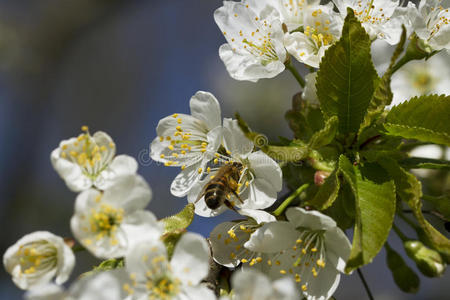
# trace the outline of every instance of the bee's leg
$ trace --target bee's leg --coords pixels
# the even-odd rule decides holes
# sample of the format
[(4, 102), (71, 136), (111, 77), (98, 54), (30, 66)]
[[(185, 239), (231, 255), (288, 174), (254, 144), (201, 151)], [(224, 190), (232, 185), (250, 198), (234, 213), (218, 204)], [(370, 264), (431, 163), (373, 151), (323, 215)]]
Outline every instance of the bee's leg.
[(224, 203), (228, 208), (236, 212), (238, 211), (234, 208), (234, 207), (229, 200), (225, 200)]

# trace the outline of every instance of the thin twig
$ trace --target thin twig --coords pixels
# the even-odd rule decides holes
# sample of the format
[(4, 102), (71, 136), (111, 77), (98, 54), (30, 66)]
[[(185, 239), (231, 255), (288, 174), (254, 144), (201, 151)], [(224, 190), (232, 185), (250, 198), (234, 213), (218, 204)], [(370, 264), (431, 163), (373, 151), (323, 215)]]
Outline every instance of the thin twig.
[(361, 280), (368, 295), (368, 297), (370, 300), (374, 300), (374, 298), (368, 285), (364, 277), (364, 276), (361, 271), (359, 267), (357, 270), (357, 272)]
[(289, 70), (298, 82), (303, 89), (305, 86), (305, 82), (303, 78), (294, 66), (293, 66), (290, 62), (285, 64), (286, 68), (287, 69)]

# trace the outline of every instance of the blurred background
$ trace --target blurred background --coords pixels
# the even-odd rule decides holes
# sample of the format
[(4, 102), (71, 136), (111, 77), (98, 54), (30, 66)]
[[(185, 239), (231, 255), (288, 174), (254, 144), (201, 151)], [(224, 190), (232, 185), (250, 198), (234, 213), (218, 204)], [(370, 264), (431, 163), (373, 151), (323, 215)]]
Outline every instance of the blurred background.
[[(81, 125), (88, 125), (93, 133), (98, 130), (106, 131), (116, 141), (118, 153), (134, 156), (140, 163), (139, 173), (145, 177), (153, 189), (153, 199), (148, 208), (160, 218), (176, 213), (185, 205), (186, 200), (173, 197), (169, 192), (170, 183), (179, 170), (150, 162), (148, 146), (155, 136), (155, 129), (159, 119), (175, 112), (189, 113), (189, 98), (198, 90), (210, 91), (220, 100), (223, 117), (232, 117), (237, 110), (254, 129), (266, 133), (271, 139), (281, 136), (291, 137), (283, 114), (290, 108), (292, 95), (299, 91), (298, 85), (290, 74), (284, 73), (272, 80), (262, 80), (255, 84), (235, 81), (229, 77), (218, 55), (218, 48), (224, 40), (213, 19), (213, 11), (221, 5), (221, 0), (151, 0), (147, 1), (91, 0), (0, 0), (0, 247), (0, 254), (24, 235), (37, 230), (47, 230), (64, 237), (71, 237), (69, 223), (76, 195), (68, 190), (51, 166), (49, 158), (51, 152), (62, 140), (79, 134)], [(421, 278), (421, 290), (415, 295), (404, 294), (395, 285), (385, 263), (385, 254), (383, 250), (370, 266), (362, 268), (376, 299), (443, 299), (450, 294), (449, 275), (436, 279)], [(363, 299), (367, 297), (357, 275), (344, 276), (335, 297), (339, 299)], [(219, 222), (236, 217), (233, 213), (227, 213), (220, 217), (211, 219), (196, 217), (190, 229), (206, 236)], [(0, 299), (21, 299), (23, 294), (12, 282), (9, 275), (2, 269), (0, 273)], [(77, 268), (72, 275), (73, 279), (99, 262), (86, 253), (77, 253)], [(397, 237), (392, 235), (390, 242), (400, 253), (404, 253)]]

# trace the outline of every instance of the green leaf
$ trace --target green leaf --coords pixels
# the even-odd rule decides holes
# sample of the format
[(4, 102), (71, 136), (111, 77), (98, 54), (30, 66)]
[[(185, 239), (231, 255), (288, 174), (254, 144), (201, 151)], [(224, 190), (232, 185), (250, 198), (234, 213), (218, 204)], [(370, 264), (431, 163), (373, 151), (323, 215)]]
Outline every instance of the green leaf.
[(172, 256), (177, 243), (181, 237), (186, 231), (186, 229), (177, 229), (177, 230), (166, 233), (161, 236), (161, 240), (162, 240), (166, 247), (167, 252), (169, 260), (170, 260)]
[(405, 262), (401, 256), (386, 243), (386, 252), (387, 250), (386, 261), (388, 266), (393, 276), (395, 282), (399, 288), (403, 291), (407, 293), (415, 293), (419, 290), (420, 280), (418, 276)]
[(316, 131), (309, 141), (309, 148), (313, 149), (317, 149), (321, 147), (325, 146), (329, 144), (334, 140), (338, 127), (338, 120), (337, 116), (334, 116), (329, 119), (325, 122), (325, 127), (319, 131)]
[(450, 255), (450, 241), (431, 225), (424, 217), (421, 210), (422, 206), (420, 199), (422, 196), (421, 184), (414, 175), (406, 171), (399, 166), (396, 161), (388, 157), (384, 157), (379, 160), (380, 165), (387, 170), (395, 182), (397, 193), (402, 200), (405, 201), (412, 210), (418, 222), (432, 246), (437, 250), (447, 255)]
[(322, 111), (327, 119), (337, 115), (339, 119), (339, 133), (357, 132), (366, 112), (374, 91), (374, 82), (378, 77), (372, 62), (370, 52), (371, 42), (369, 37), (360, 23), (355, 17), (352, 10), (348, 9), (340, 40), (328, 49), (322, 59), (318, 73), (316, 87)]
[(92, 270), (81, 274), (80, 277), (83, 277), (93, 275), (100, 272), (111, 270), (124, 267), (124, 259), (122, 258), (111, 258), (113, 259), (108, 259), (101, 262), (98, 266), (94, 266)]
[(337, 199), (334, 202), (332, 206), (325, 210), (325, 213), (334, 219), (340, 228), (344, 230), (348, 229), (354, 226), (355, 214), (355, 198), (353, 193), (348, 183), (341, 181)]
[(175, 215), (168, 217), (165, 218), (161, 220), (164, 224), (164, 229), (165, 227), (164, 233), (168, 233), (177, 231), (185, 229), (192, 223), (194, 216), (195, 207), (193, 203), (189, 203), (189, 204), (185, 206), (185, 208)]
[(406, 29), (403, 25), (403, 29), (400, 41), (395, 50), (391, 58), (390, 65), (381, 79), (378, 83), (375, 90), (372, 98), (369, 104), (368, 110), (361, 125), (358, 136), (360, 136), (363, 130), (371, 125), (381, 114), (384, 110), (385, 106), (390, 104), (392, 100), (393, 96), (390, 86), (392, 73), (392, 69), (399, 56), (403, 51), (406, 38)]
[(319, 188), (318, 191), (312, 200), (307, 202), (307, 204), (314, 207), (319, 210), (324, 210), (331, 206), (337, 198), (339, 194), (339, 190), (340, 184), (339, 179), (337, 175), (337, 171), (335, 171), (328, 176), (325, 181)]
[(266, 136), (257, 132), (252, 131), (246, 123), (240, 116), (237, 112), (235, 116), (239, 126), (243, 132), (246, 137), (254, 142), (254, 144), (258, 147), (265, 153), (272, 158), (279, 161), (290, 162), (297, 162), (308, 157), (309, 152), (309, 148), (300, 141), (287, 146), (268, 145), (268, 142)]
[(403, 167), (407, 169), (435, 169), (450, 170), (450, 161), (445, 160), (435, 159), (417, 157), (414, 157), (410, 158), (404, 159), (398, 162)]
[(388, 134), (401, 137), (450, 146), (450, 122), (446, 121), (450, 113), (450, 96), (440, 95), (424, 95), (426, 96), (415, 97), (406, 102), (392, 108), (388, 114), (384, 126)]
[(341, 155), (339, 162), (339, 169), (351, 187), (355, 196), (356, 204), (356, 216), (353, 242), (350, 257), (347, 262), (346, 272), (349, 272), (361, 266), (371, 262), (383, 246), (388, 236), (394, 218), (396, 197), (395, 199), (395, 187), (393, 181), (389, 179), (386, 172), (379, 165), (372, 163), (367, 163), (363, 166), (353, 166), (345, 156)]

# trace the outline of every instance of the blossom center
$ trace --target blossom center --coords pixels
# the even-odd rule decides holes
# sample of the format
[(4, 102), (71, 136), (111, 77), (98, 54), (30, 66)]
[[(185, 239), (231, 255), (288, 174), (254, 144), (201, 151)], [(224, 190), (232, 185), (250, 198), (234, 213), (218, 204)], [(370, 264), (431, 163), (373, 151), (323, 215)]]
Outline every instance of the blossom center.
[(102, 203), (98, 209), (91, 209), (91, 215), (89, 220), (92, 232), (97, 233), (96, 239), (99, 240), (106, 236), (112, 238), (111, 242), (114, 246), (117, 242), (115, 238), (115, 233), (123, 220), (124, 210), (121, 208), (118, 209), (104, 203)]
[(57, 250), (51, 245), (45, 241), (35, 242), (26, 244), (21, 246), (20, 247), (16, 254), (19, 258), (19, 262), (21, 267), (22, 272), (28, 275), (36, 273), (37, 269), (49, 270), (55, 267), (57, 263), (56, 256)]
[[(304, 34), (310, 38), (315, 44), (317, 51), (320, 47), (331, 45), (334, 41), (334, 37), (329, 30), (330, 20), (323, 18), (323, 10), (319, 9), (312, 11), (311, 15), (313, 18), (309, 25), (305, 26)], [(300, 55), (301, 56), (305, 55), (303, 51)]]
[(78, 136), (75, 141), (70, 144), (61, 145), (61, 157), (70, 161), (78, 165), (82, 170), (83, 174), (93, 179), (95, 179), (97, 175), (107, 167), (110, 160), (108, 148), (114, 149), (115, 145), (114, 143), (110, 142), (108, 146), (104, 145), (99, 146), (89, 133), (87, 127), (83, 126), (84, 133)]
[[(161, 154), (159, 158), (166, 159), (165, 166), (170, 166), (180, 164), (180, 159), (181, 159), (194, 153), (206, 153), (208, 144), (205, 133), (207, 132), (206, 125), (199, 121), (193, 124), (187, 123), (183, 123), (183, 119), (176, 113), (171, 116), (177, 121), (173, 132), (173, 136), (160, 136), (160, 142), (166, 141), (170, 142), (167, 148), (169, 150), (169, 154)], [(182, 170), (186, 169), (186, 165), (181, 165)], [(203, 131), (199, 129), (205, 127)]]
[(444, 9), (441, 5), (436, 7), (431, 7), (431, 11), (428, 18), (427, 22), (427, 26), (430, 31), (430, 36), (428, 40), (432, 38), (434, 35), (438, 33), (440, 29), (444, 26), (448, 26), (450, 20), (447, 16), (449, 11), (447, 7), (447, 9)]
[(369, 1), (365, 1), (359, 0), (354, 8), (355, 15), (361, 23), (380, 24), (390, 20), (390, 18), (386, 16), (384, 12), (383, 13), (383, 8), (376, 8), (373, 0)]

